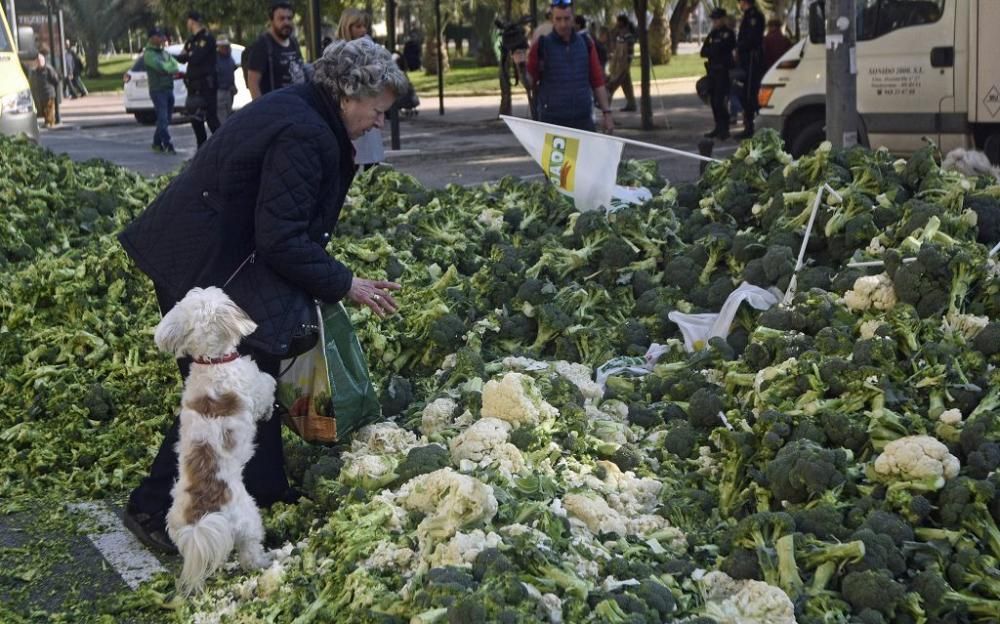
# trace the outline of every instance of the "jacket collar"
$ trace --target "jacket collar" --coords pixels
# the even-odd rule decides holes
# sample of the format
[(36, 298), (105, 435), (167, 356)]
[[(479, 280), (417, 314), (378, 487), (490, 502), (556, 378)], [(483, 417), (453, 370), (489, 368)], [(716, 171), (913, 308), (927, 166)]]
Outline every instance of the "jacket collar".
[(342, 162), (349, 163), (353, 172), (354, 151), (352, 143), (340, 114), (340, 106), (326, 90), (316, 83), (309, 82), (307, 88), (312, 92), (317, 104), (316, 108), (322, 117), (326, 120), (337, 139), (342, 151)]

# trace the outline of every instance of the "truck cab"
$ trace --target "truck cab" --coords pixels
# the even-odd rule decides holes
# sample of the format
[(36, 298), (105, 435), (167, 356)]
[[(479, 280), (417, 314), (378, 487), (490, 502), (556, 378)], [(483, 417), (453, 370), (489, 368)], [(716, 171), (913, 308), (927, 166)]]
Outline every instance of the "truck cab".
[[(1000, 62), (1000, 36), (1000, 2), (993, 0), (856, 0), (856, 55), (859, 143), (872, 147), (883, 146), (902, 156), (922, 147), (924, 137), (932, 139), (945, 151), (958, 147), (982, 149), (995, 162), (1000, 162)], [(759, 126), (777, 128), (785, 140), (787, 149), (796, 157), (812, 150), (825, 138), (826, 39), (822, 0), (809, 6), (809, 37), (796, 44), (765, 74), (761, 89)]]
[[(15, 40), (9, 27), (4, 8), (0, 4), (0, 135), (23, 135), (37, 141), (39, 134), (36, 113), (28, 81), (22, 66)], [(29, 49), (21, 52), (33, 53), (33, 42)]]

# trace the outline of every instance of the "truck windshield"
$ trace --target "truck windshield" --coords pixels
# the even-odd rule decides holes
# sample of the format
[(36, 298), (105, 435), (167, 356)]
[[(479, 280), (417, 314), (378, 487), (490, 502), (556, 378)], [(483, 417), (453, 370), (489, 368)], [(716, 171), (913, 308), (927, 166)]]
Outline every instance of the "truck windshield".
[(858, 18), (856, 22), (856, 37), (858, 41), (872, 40), (899, 29), (933, 23), (939, 20), (942, 14), (945, 0), (858, 0), (856, 7)]

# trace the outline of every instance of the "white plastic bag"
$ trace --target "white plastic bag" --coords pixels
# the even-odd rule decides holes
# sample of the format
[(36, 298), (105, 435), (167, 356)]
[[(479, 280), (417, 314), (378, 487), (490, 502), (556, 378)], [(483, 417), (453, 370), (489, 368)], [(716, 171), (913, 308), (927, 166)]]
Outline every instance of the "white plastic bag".
[(740, 305), (745, 301), (757, 310), (765, 310), (777, 304), (779, 299), (776, 295), (759, 287), (744, 282), (730, 294), (719, 313), (686, 314), (675, 310), (668, 314), (668, 318), (677, 324), (683, 335), (686, 350), (692, 352), (696, 350), (696, 344), (708, 342), (713, 337), (726, 337)]

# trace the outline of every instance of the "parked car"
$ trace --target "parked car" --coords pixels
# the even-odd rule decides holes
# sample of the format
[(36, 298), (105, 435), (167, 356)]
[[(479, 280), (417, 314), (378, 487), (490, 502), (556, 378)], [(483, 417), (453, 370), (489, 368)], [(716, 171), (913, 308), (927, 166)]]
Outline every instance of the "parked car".
[[(141, 54), (130, 69), (123, 74), (124, 90), (124, 103), (126, 112), (133, 114), (139, 123), (147, 125), (155, 124), (155, 112), (148, 90), (147, 76), (144, 64), (144, 59)], [(233, 109), (238, 110), (251, 101), (250, 93), (245, 83), (244, 75), (241, 65), (241, 58), (245, 47), (237, 44), (231, 44), (231, 51), (236, 67), (234, 74), (237, 92), (234, 98)], [(174, 84), (175, 114), (180, 115), (186, 114), (186, 89), (183, 79), (175, 79)], [(182, 44), (173, 44), (166, 47), (167, 52), (175, 57), (179, 56), (184, 48)], [(180, 64), (181, 73), (186, 69), (186, 64)]]

